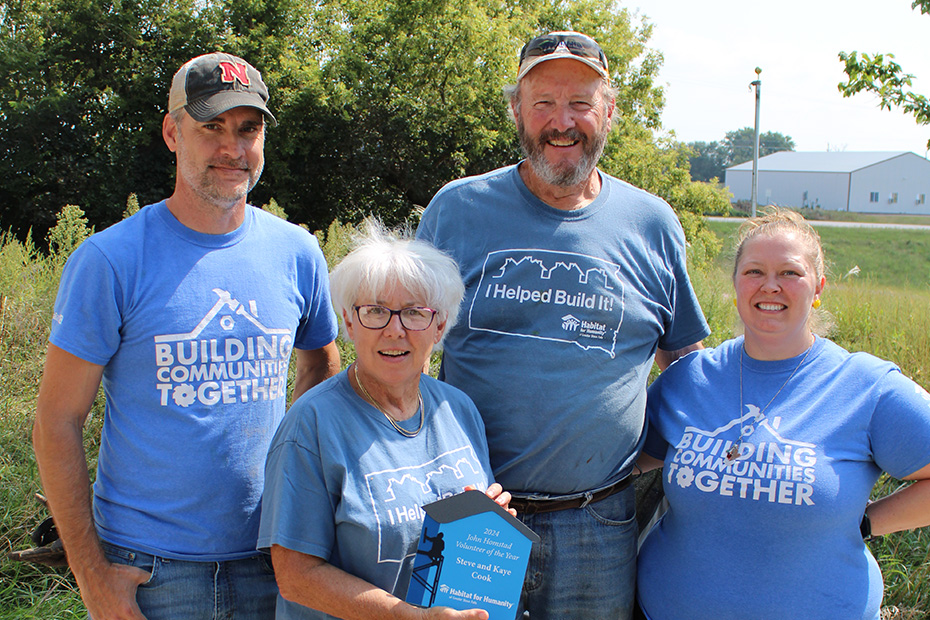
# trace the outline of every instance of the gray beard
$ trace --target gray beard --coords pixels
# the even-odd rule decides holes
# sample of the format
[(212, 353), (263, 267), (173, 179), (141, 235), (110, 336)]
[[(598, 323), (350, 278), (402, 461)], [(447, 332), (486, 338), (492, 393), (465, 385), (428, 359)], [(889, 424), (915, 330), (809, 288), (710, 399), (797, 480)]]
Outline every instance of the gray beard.
[[(570, 130), (566, 132), (549, 131), (544, 133), (536, 140), (532, 140), (527, 134), (522, 122), (518, 122), (518, 132), (521, 146), (534, 173), (544, 182), (550, 185), (561, 187), (569, 187), (581, 184), (588, 179), (595, 168), (604, 150), (607, 139), (607, 132), (605, 127), (591, 139), (576, 130)], [(563, 138), (581, 141), (583, 152), (582, 158), (575, 165), (565, 162), (557, 166), (550, 163), (543, 153), (545, 143), (554, 138)]]

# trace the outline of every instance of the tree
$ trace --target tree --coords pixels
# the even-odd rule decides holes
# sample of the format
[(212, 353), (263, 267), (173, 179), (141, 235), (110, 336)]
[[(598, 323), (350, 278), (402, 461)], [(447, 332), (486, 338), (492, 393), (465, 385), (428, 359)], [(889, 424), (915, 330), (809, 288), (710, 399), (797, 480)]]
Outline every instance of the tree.
[(706, 182), (723, 181), (728, 154), (720, 142), (713, 142), (693, 142), (688, 144), (693, 152), (689, 159), (691, 177), (692, 181)]
[(40, 239), (55, 222), (56, 215), (65, 204), (80, 205), (92, 222), (105, 226), (117, 220), (128, 195), (134, 191), (146, 202), (164, 195), (171, 182), (171, 158), (161, 140), (161, 120), (173, 69), (213, 39), (212, 21), (199, 16), (197, 0), (171, 2), (155, 0), (29, 0), (2, 3), (0, 26), (0, 160), (0, 175), (3, 185), (0, 195), (0, 222), (21, 233), (35, 227)]
[[(727, 132), (723, 142), (723, 148), (726, 154), (726, 167), (740, 164), (752, 160), (755, 147), (754, 136), (755, 130), (749, 126), (738, 130)], [(779, 151), (793, 151), (795, 147), (793, 139), (778, 132), (764, 132), (759, 135), (759, 157), (763, 157)]]
[[(751, 126), (728, 132), (722, 142), (693, 142), (688, 145), (695, 153), (690, 158), (692, 180), (707, 182), (715, 178), (719, 181), (723, 181), (726, 168), (752, 160), (755, 147), (755, 131)], [(778, 132), (760, 133), (759, 146), (759, 156), (763, 157), (779, 151), (793, 151), (795, 147), (793, 139)]]
[[(906, 113), (914, 115), (917, 123), (923, 125), (930, 124), (930, 102), (927, 97), (909, 90), (913, 83), (914, 75), (905, 73), (900, 65), (895, 62), (893, 54), (869, 54), (853, 51), (852, 53), (840, 52), (838, 58), (846, 64), (844, 70), (849, 79), (838, 84), (838, 88), (844, 97), (850, 97), (862, 91), (871, 92), (880, 98), (880, 109), (902, 108)], [(920, 8), (921, 14), (930, 14), (930, 0), (913, 0), (912, 9)]]
[(261, 71), (271, 93), (271, 106), (280, 124), (267, 132), (265, 173), (249, 199), (258, 206), (276, 201), (293, 220), (323, 231), (336, 219), (353, 223), (372, 212), (392, 224), (416, 213), (445, 182), (517, 161), (520, 156), (514, 128), (501, 90), (515, 78), (518, 51), (527, 39), (544, 31), (572, 29), (590, 33), (604, 46), (618, 98), (618, 130), (611, 134), (602, 169), (661, 195), (680, 211), (702, 212), (701, 192), (689, 192), (685, 145), (655, 139), (665, 95), (655, 82), (662, 56), (646, 47), (652, 27), (632, 19), (629, 11), (599, 0), (0, 0), (0, 213), (0, 228), (13, 228), (22, 238), (31, 227), (41, 240), (64, 204), (78, 205), (98, 230), (120, 219), (131, 193), (144, 205), (169, 195), (173, 187), (174, 161), (162, 142), (161, 127), (171, 75), (186, 59), (219, 49), (244, 57)]

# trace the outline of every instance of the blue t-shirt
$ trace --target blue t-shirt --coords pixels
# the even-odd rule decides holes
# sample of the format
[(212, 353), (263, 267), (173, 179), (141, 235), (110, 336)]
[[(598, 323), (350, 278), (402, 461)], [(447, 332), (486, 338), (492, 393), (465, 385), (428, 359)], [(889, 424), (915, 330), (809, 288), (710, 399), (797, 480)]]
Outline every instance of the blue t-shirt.
[[(423, 404), (423, 429), (410, 439), (397, 432), (383, 414), (354, 392), (344, 371), (301, 396), (289, 410), (270, 446), (266, 468), (264, 506), (258, 543), (260, 549), (277, 545), (319, 558), (403, 599), (406, 593), (424, 515), (422, 505), (462, 492), (467, 484), (484, 491), (492, 481), (483, 424), (473, 403), (460, 391), (424, 375), (420, 381)], [(326, 618), (330, 616), (278, 597), (277, 620)], [(410, 430), (417, 429), (419, 415), (401, 423)]]
[(315, 238), (304, 230), (256, 208), (248, 207), (241, 227), (224, 235), (201, 234), (181, 225), (162, 201), (89, 238), (73, 253), (64, 271), (55, 306), (50, 342), (76, 356), (104, 367), (105, 414), (94, 494), (94, 517), (101, 538), (111, 543), (174, 559), (217, 561), (254, 555), (263, 482), (262, 469), (270, 440), (285, 411), (287, 374), (292, 348), (317, 349), (333, 341), (338, 329), (329, 294), (326, 264)]
[[(678, 360), (651, 385), (648, 397), (649, 432), (645, 452), (664, 461), (664, 485), (670, 508), (644, 541), (638, 560), (638, 595), (651, 620), (747, 619), (868, 620), (878, 619), (883, 588), (880, 570), (861, 537), (859, 526), (869, 495), (882, 470), (900, 479), (930, 464), (930, 395), (890, 363), (864, 353), (851, 354), (828, 340), (817, 338), (808, 356), (776, 361), (759, 361), (742, 354), (742, 411), (740, 395), (741, 336), (714, 349), (695, 352)], [(740, 437), (740, 425), (744, 435), (740, 458), (728, 463), (724, 454)]]
[(459, 264), (467, 288), (459, 322), (445, 339), (441, 378), (466, 392), (475, 402), (486, 424), (494, 476), (507, 490), (543, 494), (569, 494), (600, 488), (632, 470), (644, 426), (645, 390), (656, 347), (674, 351), (702, 340), (709, 332), (687, 276), (684, 233), (671, 208), (658, 198), (602, 173), (601, 192), (591, 204), (570, 212), (548, 206), (528, 190), (514, 165), (479, 176), (449, 183), (436, 195), (423, 215), (417, 235), (449, 253)]

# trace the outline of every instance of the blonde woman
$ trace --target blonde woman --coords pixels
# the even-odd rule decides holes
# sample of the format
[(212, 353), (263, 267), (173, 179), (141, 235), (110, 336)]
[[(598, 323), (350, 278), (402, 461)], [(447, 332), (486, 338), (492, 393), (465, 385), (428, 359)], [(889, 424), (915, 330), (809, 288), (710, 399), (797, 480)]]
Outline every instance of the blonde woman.
[[(682, 358), (659, 377), (649, 389), (647, 409), (651, 425), (642, 467), (664, 466), (663, 477), (670, 508), (644, 541), (639, 557), (638, 599), (644, 616), (652, 620), (749, 619), (878, 620), (883, 588), (881, 573), (863, 538), (930, 525), (930, 395), (892, 364), (864, 353), (850, 353), (812, 332), (811, 323), (825, 285), (823, 250), (817, 233), (795, 212), (776, 210), (743, 224), (733, 274), (738, 313), (746, 329), (743, 336)], [(915, 483), (898, 492), (868, 504), (871, 489), (882, 471)]]

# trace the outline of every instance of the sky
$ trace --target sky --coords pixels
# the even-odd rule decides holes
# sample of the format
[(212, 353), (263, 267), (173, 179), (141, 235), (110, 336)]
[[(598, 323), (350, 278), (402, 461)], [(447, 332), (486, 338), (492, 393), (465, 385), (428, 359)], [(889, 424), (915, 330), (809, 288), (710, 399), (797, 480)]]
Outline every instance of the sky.
[(755, 125), (755, 94), (750, 85), (756, 78), (755, 67), (761, 67), (760, 132), (773, 131), (792, 137), (797, 151), (910, 151), (926, 157), (930, 125), (921, 126), (899, 109), (880, 110), (877, 97), (865, 92), (845, 99), (836, 86), (846, 78), (838, 52), (892, 53), (905, 72), (915, 75), (912, 90), (930, 97), (930, 17), (911, 7), (912, 0), (709, 0), (622, 0), (622, 6), (654, 26), (648, 46), (662, 53), (665, 59), (657, 82), (665, 87), (666, 104), (662, 117), (663, 126), (682, 142), (722, 140), (727, 132)]

